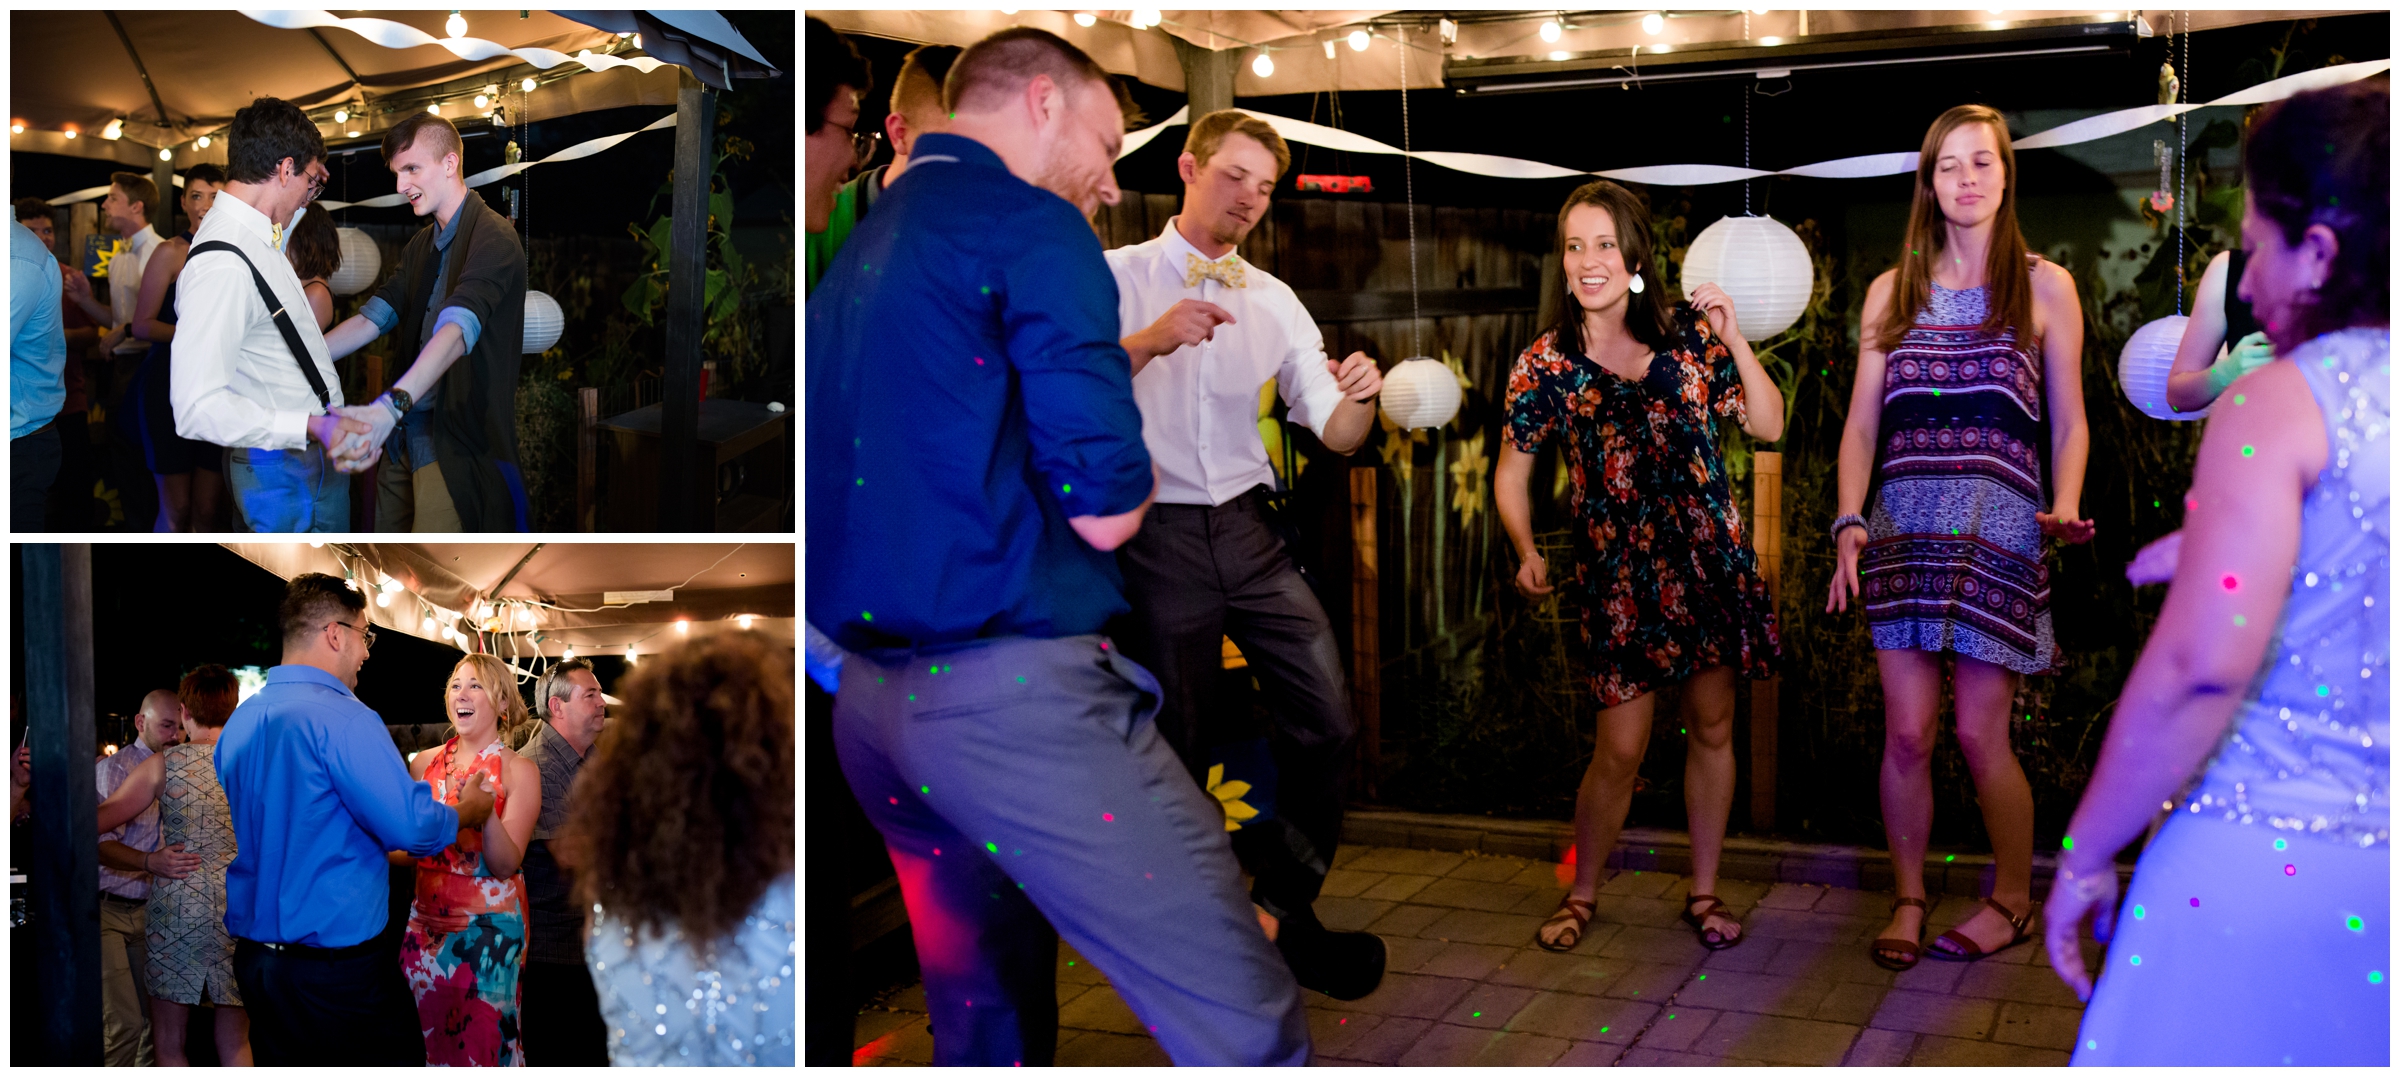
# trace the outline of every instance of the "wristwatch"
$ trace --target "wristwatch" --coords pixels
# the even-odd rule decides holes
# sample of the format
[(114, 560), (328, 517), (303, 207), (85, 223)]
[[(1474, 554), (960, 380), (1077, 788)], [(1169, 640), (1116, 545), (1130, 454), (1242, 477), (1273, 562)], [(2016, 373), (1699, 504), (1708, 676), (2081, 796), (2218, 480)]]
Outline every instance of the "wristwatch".
[(413, 399), (407, 392), (395, 387), (388, 390), (384, 395), (394, 409), (396, 417), (404, 417), (413, 408)]

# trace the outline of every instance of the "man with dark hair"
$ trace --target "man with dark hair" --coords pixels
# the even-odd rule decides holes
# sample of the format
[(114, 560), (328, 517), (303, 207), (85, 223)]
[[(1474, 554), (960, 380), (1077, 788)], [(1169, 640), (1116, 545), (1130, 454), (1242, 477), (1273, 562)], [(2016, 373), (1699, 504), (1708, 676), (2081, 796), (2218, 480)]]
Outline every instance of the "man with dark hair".
[[(1108, 251), (1147, 445), (1161, 472), (1160, 496), (1150, 524), (1118, 553), (1133, 611), (1122, 634), (1126, 653), (1156, 674), (1164, 692), (1157, 725), (1198, 782), (1218, 766), (1228, 778), (1273, 788), (1272, 807), (1237, 825), (1231, 843), (1254, 878), (1253, 898), (1276, 923), (1275, 939), (1301, 985), (1343, 1000), (1364, 997), (1381, 983), (1386, 945), (1373, 933), (1328, 931), (1311, 909), (1335, 855), (1342, 817), (1343, 787), (1355, 734), (1339, 648), (1328, 616), (1284, 548), (1270, 500), (1277, 479), (1257, 428), (1257, 397), (1224, 393), (1219, 386), (1276, 384), (1294, 424), (1305, 427), (1334, 453), (1353, 453), (1373, 429), (1379, 369), (1365, 353), (1331, 361), (1316, 323), (1288, 285), (1242, 259), (1236, 248), (1263, 217), (1291, 155), (1283, 139), (1263, 120), (1229, 108), (1195, 118), (1178, 165), (1184, 185), (1183, 210), (1149, 241)], [(1265, 760), (1243, 751), (1222, 692), (1222, 641), (1230, 636), (1265, 689), (1273, 719)]]
[(524, 252), (513, 225), (465, 186), (462, 140), (450, 121), (419, 111), (398, 122), (383, 138), (382, 151), (402, 196), (429, 225), (410, 238), (384, 288), (327, 336), (332, 356), (344, 357), (386, 332), (394, 333), (395, 351), (417, 357), (387, 393), (362, 406), (339, 411), (369, 424), (368, 444), (387, 449), (377, 480), (376, 530), (443, 533), (525, 531), (527, 508), (517, 454), (515, 392), (521, 363), (527, 273)]
[(318, 572), (293, 577), (278, 611), (283, 662), (268, 670), (266, 685), (234, 711), (218, 744), (214, 763), (232, 813), (237, 852), (226, 873), (226, 928), (235, 941), (234, 970), (250, 1019), (255, 1060), (260, 1066), (425, 1065), (424, 1042), (413, 997), (397, 962), (373, 944), (387, 919), (387, 850), (430, 857), (489, 819), (494, 792), (476, 782), (462, 789), (455, 809), (435, 800), (427, 783), (413, 782), (380, 717), (352, 693), (375, 634), (367, 616), (366, 595), (354, 582)]
[(967, 48), (948, 74), (949, 129), (916, 138), (909, 179), (891, 189), (837, 257), (808, 310), (808, 620), (846, 649), (831, 722), (840, 762), (860, 805), (884, 836), (916, 932), (939, 1065), (1049, 1065), (1056, 1051), (1055, 952), (1061, 934), (1103, 971), (1177, 1064), (1302, 1064), (1309, 1054), (1298, 988), (1243, 895), (1218, 808), (1189, 778), (1153, 724), (1157, 684), (1100, 633), (1126, 607), (1112, 551), (1137, 531), (1155, 485), (1117, 322), (1115, 288), (1086, 215), (1116, 196), (1111, 170), (1122, 141), (1122, 115), (1105, 73), (1077, 48), (1044, 31), (1012, 28)]
[(915, 136), (941, 130), (947, 120), (942, 98), (942, 82), (960, 50), (957, 46), (923, 45), (906, 54), (896, 78), (884, 127), (894, 157), (889, 163), (862, 172), (838, 189), (825, 230), (807, 235), (807, 255), (810, 280), (818, 279), (860, 219), (866, 218), (882, 191), (906, 169)]
[(570, 902), (571, 874), (560, 867), (550, 843), (568, 822), (569, 793), (580, 767), (605, 726), (605, 698), (588, 659), (573, 658), (552, 665), (538, 678), (533, 698), (540, 721), (519, 753), (537, 764), (542, 788), (541, 812), (523, 858), (528, 941), (522, 998), (525, 1063), (534, 1066), (608, 1066), (607, 1033), (581, 939), (583, 916)]
[(178, 435), (229, 447), (225, 477), (248, 530), (329, 532), (350, 530), (347, 474), (372, 465), (376, 447), (352, 436), (366, 434), (369, 424), (334, 412), (343, 402), (341, 383), (296, 273), (282, 253), (282, 232), (297, 211), (315, 197), (327, 175), (322, 137), (300, 109), (280, 99), (260, 98), (236, 113), (228, 138), (227, 183), (200, 227), (177, 283), (179, 317), (171, 359), (170, 398)]
[[(821, 20), (810, 15), (807, 20), (806, 173), (804, 183), (805, 232), (818, 233), (827, 230), (838, 188), (857, 161), (852, 132), (859, 115), (857, 100), (872, 88), (872, 78), (853, 44)], [(812, 259), (807, 284), (812, 290), (821, 266)]]

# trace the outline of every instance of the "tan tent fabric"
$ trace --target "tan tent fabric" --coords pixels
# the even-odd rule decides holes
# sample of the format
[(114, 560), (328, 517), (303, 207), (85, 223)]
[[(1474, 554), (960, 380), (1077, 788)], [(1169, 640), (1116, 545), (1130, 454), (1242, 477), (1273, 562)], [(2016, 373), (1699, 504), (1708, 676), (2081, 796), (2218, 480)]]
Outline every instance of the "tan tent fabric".
[[(388, 607), (368, 604), (369, 619), (380, 628), (443, 643), (438, 631), (425, 631), (415, 594), (447, 610), (465, 611), (478, 599), (534, 599), (579, 612), (542, 611), (538, 642), (515, 630), (500, 637), (494, 648), (499, 655), (561, 655), (569, 643), (581, 654), (623, 653), (629, 643), (651, 652), (683, 637), (672, 626), (678, 618), (691, 621), (690, 637), (741, 630), (735, 616), (753, 614), (751, 630), (790, 647), (797, 643), (795, 546), (788, 543), (503, 543), (342, 543), (316, 547), (302, 542), (234, 542), (225, 547), (285, 579), (310, 571), (342, 575), (342, 553), (400, 581), (405, 587)], [(676, 589), (674, 600), (602, 609), (605, 592)], [(377, 582), (369, 571), (365, 584)]]
[[(1240, 97), (1339, 90), (1388, 90), (1402, 87), (1398, 22), (1409, 21), (1406, 84), (1410, 89), (1441, 86), (1443, 59), (1543, 58), (1553, 51), (1576, 53), (1622, 51), (1630, 62), (1637, 45), (1645, 58), (1697, 44), (1738, 45), (1767, 37), (1800, 37), (1802, 12), (1789, 10), (1750, 15), (1746, 34), (1742, 13), (1717, 11), (1667, 18), (1661, 35), (1646, 35), (1639, 24), (1648, 11), (1526, 11), (1507, 21), (1463, 23), (1455, 45), (1443, 48), (1433, 15), (1386, 10), (1326, 11), (1161, 11), (1164, 23), (1149, 31), (1130, 27), (1131, 10), (1102, 10), (1093, 28), (1075, 25), (1068, 11), (1020, 10), (1012, 17), (990, 8), (951, 11), (927, 10), (809, 11), (837, 29), (914, 42), (967, 45), (996, 30), (1019, 24), (1050, 30), (1083, 48), (1107, 70), (1167, 89), (1183, 90), (1183, 74), (1168, 35), (1211, 49), (1269, 50), (1274, 73), (1261, 79), (1245, 57), (1237, 69), (1235, 92)], [(1806, 11), (1808, 36), (1945, 26), (1971, 31), (1989, 23), (2097, 16), (2102, 10), (2005, 10), (1995, 17), (1985, 9)], [(2219, 10), (2189, 12), (2192, 30), (2353, 13), (2334, 10)], [(1353, 51), (1343, 39), (1360, 27), (1377, 34), (1367, 51)], [(1555, 17), (1566, 27), (1555, 44), (1539, 37), (1539, 24)], [(2141, 11), (2156, 33), (2168, 30), (2168, 10)], [(1330, 58), (1323, 45), (1336, 43)]]
[[(11, 148), (120, 161), (148, 168), (161, 145), (176, 146), (176, 167), (224, 159), (221, 139), (203, 152), (186, 145), (193, 137), (219, 129), (256, 96), (278, 96), (307, 109), (330, 106), (363, 91), (372, 99), (529, 66), (513, 58), (466, 62), (438, 45), (391, 50), (342, 29), (319, 29), (324, 46), (306, 30), (276, 30), (234, 11), (115, 10), (169, 114), (170, 127), (156, 127), (157, 109), (118, 33), (101, 10), (83, 9), (10, 12), (10, 105), (12, 118), (29, 129), (11, 137)], [(665, 67), (647, 76), (624, 68), (547, 83), (527, 100), (528, 120), (631, 104), (672, 104), (676, 71)], [(466, 12), (470, 35), (515, 48), (534, 46), (573, 54), (584, 49), (602, 50), (616, 41), (615, 35), (537, 10), (524, 19), (511, 10)], [(388, 18), (443, 37), (448, 10), (341, 12), (342, 17)], [(126, 117), (121, 141), (99, 138), (110, 119)], [(59, 131), (69, 123), (81, 130), (69, 141)], [(345, 63), (360, 76), (355, 87), (341, 64)]]

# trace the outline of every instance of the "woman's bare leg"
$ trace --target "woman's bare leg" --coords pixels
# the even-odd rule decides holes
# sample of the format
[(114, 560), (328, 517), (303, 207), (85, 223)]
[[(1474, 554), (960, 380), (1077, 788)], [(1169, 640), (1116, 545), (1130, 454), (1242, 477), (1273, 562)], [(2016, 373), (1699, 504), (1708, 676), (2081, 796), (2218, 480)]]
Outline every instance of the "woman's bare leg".
[(220, 1004), (216, 1008), (215, 1028), (217, 1048), (221, 1065), (225, 1067), (249, 1067), (254, 1065), (248, 1036), (249, 1024), (245, 1007)]
[(188, 473), (154, 476), (159, 505), (159, 514), (154, 525), (154, 532), (167, 533), (190, 531), (189, 502), (192, 476)]
[[(1685, 795), (1692, 854), (1691, 894), (1714, 894), (1734, 792), (1735, 762), (1731, 743), (1735, 704), (1735, 678), (1732, 668), (1718, 665), (1695, 674), (1682, 685), (1683, 716), (1688, 738)], [(1704, 925), (1724, 939), (1738, 938), (1742, 931), (1739, 922), (1720, 912), (1704, 917)]]
[(192, 475), (191, 516), (191, 530), (202, 532), (222, 531), (226, 528), (224, 512), (226, 500), (226, 486), (221, 472), (196, 467)]
[(1645, 694), (1633, 700), (1599, 712), (1594, 754), (1580, 784), (1575, 815), (1576, 865), (1570, 896), (1588, 901), (1595, 895), (1607, 855), (1613, 850), (1629, 810), (1634, 781), (1648, 740), (1656, 695)]
[[(1898, 897), (1926, 898), (1924, 866), (1933, 811), (1930, 759), (1935, 745), (1942, 678), (1939, 654), (1902, 648), (1876, 651), (1884, 693), (1886, 734), (1879, 780), (1881, 801)], [(1903, 905), (1893, 911), (1891, 922), (1878, 938), (1918, 940), (1926, 910)], [(1903, 951), (1885, 950), (1891, 958), (1905, 960)]]
[[(1957, 658), (1954, 685), (1958, 738), (1973, 778), (1995, 860), (1993, 899), (2020, 915), (2031, 907), (2030, 891), (2033, 836), (2033, 804), (2029, 785), (2011, 746), (2010, 713), (2020, 675), (2003, 667), (1962, 656)], [(1987, 951), (2009, 943), (2014, 933), (2004, 917), (1985, 906), (1958, 929)]]

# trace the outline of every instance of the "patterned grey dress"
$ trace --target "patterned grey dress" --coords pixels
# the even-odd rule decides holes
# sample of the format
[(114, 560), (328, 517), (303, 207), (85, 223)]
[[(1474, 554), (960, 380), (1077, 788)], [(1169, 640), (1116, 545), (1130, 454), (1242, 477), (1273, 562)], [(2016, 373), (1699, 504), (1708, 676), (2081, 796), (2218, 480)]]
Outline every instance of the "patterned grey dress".
[(707, 945), (671, 927), (664, 936), (636, 931), (595, 905), (585, 950), (605, 1023), (612, 1066), (792, 1066), (795, 1062), (796, 968), (798, 957), (795, 876), (786, 873), (769, 886), (731, 935)]
[(229, 806), (216, 775), (213, 744), (175, 744), (162, 753), (164, 771), (158, 796), (161, 849), (181, 842), (185, 852), (201, 856), (201, 866), (183, 879), (154, 878), (148, 909), (146, 982), (151, 997), (189, 1005), (206, 999), (222, 1005), (242, 1005), (232, 966), (233, 947), (225, 926), (227, 868), (237, 851)]

